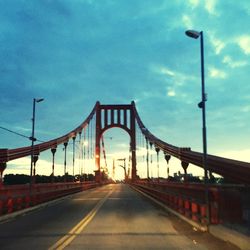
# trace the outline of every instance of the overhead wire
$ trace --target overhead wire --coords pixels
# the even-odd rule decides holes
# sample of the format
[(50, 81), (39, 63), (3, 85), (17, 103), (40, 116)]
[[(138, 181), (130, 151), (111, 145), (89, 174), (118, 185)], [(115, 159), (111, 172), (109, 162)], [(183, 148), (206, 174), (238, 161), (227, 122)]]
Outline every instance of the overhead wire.
[[(1, 126), (0, 125), (0, 129), (2, 129), (9, 132), (17, 135), (28, 139), (31, 140), (31, 137), (25, 135), (14, 131)], [(45, 142), (37, 139), (36, 139), (36, 141), (41, 142)]]

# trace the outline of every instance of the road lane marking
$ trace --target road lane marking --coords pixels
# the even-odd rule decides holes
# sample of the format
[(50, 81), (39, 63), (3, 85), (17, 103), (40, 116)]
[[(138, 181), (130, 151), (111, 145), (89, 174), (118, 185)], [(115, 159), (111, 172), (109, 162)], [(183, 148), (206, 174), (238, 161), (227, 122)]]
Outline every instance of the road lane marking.
[(75, 201), (82, 201), (95, 200), (100, 200), (100, 198), (76, 198), (72, 200)]
[(112, 189), (104, 198), (100, 200), (90, 212), (74, 227), (68, 232), (68, 234), (63, 237), (52, 246), (48, 249), (50, 250), (57, 249), (57, 250), (61, 250), (65, 248), (67, 246), (74, 240), (76, 236), (80, 234), (81, 232), (88, 224), (94, 217), (97, 213), (104, 203), (109, 197), (113, 191)]

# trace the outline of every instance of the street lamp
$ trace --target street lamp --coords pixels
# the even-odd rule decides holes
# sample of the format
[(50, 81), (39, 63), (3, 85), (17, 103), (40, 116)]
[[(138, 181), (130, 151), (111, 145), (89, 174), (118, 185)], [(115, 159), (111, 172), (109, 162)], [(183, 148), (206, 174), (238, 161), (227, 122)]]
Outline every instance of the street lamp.
[(33, 171), (34, 157), (34, 143), (36, 140), (35, 136), (34, 138), (35, 130), (35, 111), (36, 103), (42, 102), (45, 99), (41, 98), (39, 99), (33, 98), (33, 109), (32, 126), (32, 134), (30, 138), (28, 138), (32, 141), (31, 148), (31, 160), (30, 177), (30, 188), (32, 185), (32, 175)]
[(126, 182), (128, 178), (126, 171), (126, 158), (119, 158), (121, 159), (117, 159), (117, 161), (123, 161), (123, 167), (122, 165), (118, 165), (124, 169), (125, 179)]
[(203, 130), (202, 128), (203, 134), (203, 158), (204, 176), (205, 194), (205, 198), (207, 210), (207, 223), (209, 223), (209, 203), (208, 188), (207, 183), (208, 185), (208, 179), (207, 158), (207, 146), (206, 125), (206, 106), (207, 96), (205, 92), (205, 86), (204, 65), (204, 50), (203, 37), (203, 33), (201, 30), (200, 32), (193, 30), (189, 30), (185, 31), (186, 35), (192, 38), (196, 39), (200, 37), (200, 45), (201, 65), (201, 95), (202, 99), (200, 103), (199, 102), (198, 107), (202, 109), (202, 118)]

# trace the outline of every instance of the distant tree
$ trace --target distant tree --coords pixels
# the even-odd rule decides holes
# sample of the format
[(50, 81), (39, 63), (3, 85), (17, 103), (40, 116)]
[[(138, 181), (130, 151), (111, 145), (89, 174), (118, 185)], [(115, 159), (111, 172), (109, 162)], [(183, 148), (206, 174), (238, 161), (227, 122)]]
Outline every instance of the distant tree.
[(13, 185), (22, 184), (26, 184), (30, 182), (30, 177), (29, 175), (19, 174), (9, 174), (4, 176), (4, 184), (7, 185)]
[(170, 176), (166, 179), (169, 181), (178, 182), (180, 181), (180, 178), (177, 176)]
[(187, 179), (188, 182), (201, 183), (202, 181), (199, 177), (195, 176), (188, 176)]
[(87, 176), (87, 180), (90, 181), (94, 181), (95, 180), (95, 176), (92, 174), (88, 174)]
[[(82, 181), (93, 181), (95, 180), (95, 176), (93, 174), (89, 174), (77, 175), (75, 177), (66, 173), (66, 175), (64, 176), (54, 176), (54, 183), (61, 183), (65, 181), (65, 178), (67, 182), (74, 182), (75, 180)], [(4, 176), (4, 184), (7, 185), (11, 185), (26, 184), (30, 183), (30, 177), (29, 175), (19, 174), (8, 174)], [(36, 175), (35, 179), (35, 183), (51, 183), (52, 179), (52, 176), (38, 175)]]
[(36, 175), (36, 183), (50, 183), (51, 181), (51, 177), (50, 176), (40, 175)]

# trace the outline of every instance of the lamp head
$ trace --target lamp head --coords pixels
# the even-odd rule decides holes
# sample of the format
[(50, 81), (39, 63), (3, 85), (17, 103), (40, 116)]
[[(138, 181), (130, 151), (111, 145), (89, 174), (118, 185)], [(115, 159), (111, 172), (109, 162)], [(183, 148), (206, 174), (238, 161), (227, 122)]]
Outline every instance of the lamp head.
[(202, 34), (200, 32), (193, 30), (187, 30), (185, 33), (186, 35), (192, 38), (196, 39)]
[(39, 103), (37, 102), (42, 102), (44, 99), (45, 98), (41, 98), (39, 99), (35, 99), (36, 102)]
[(122, 159), (117, 159), (117, 161), (125, 161), (126, 158), (120, 158)]

